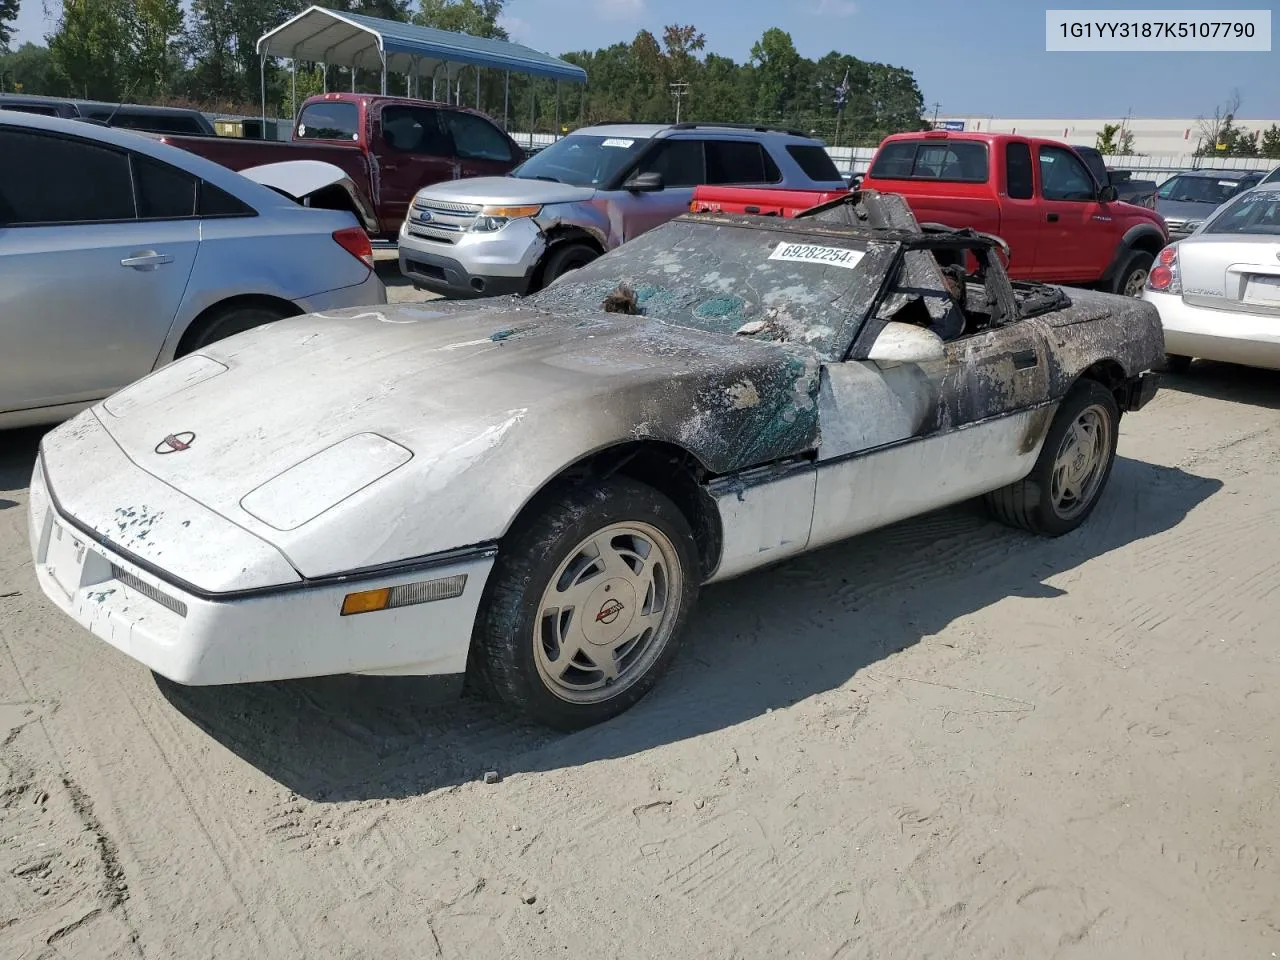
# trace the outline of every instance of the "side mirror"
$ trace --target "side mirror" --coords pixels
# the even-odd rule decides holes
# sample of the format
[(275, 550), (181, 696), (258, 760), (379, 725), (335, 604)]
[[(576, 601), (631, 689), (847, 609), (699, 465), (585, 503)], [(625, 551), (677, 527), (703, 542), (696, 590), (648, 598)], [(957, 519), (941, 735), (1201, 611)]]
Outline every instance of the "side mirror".
[(636, 193), (661, 191), (664, 187), (662, 175), (656, 172), (648, 172), (633, 174), (623, 185), (625, 190)]
[(1109, 184), (1100, 188), (1098, 196), (1099, 202), (1104, 203), (1116, 202), (1118, 198), (1118, 189), (1113, 185)]
[(891, 320), (879, 334), (869, 350), (868, 360), (879, 363), (920, 363), (943, 359), (945, 355), (945, 345), (942, 339), (932, 332), (920, 326)]

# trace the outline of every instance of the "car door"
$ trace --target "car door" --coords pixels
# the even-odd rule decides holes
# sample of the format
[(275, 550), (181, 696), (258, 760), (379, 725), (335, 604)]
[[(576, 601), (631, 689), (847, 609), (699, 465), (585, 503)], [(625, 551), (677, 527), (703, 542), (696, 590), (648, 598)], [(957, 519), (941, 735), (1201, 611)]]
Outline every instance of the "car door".
[(619, 191), (614, 201), (621, 214), (623, 240), (630, 240), (688, 211), (695, 187), (706, 183), (706, 163), (703, 140), (698, 139), (674, 138), (663, 141), (641, 159), (634, 173), (658, 173), (662, 178), (662, 190), (642, 192)]
[[(1029, 471), (1038, 452), (1035, 443), (1048, 417), (1047, 341), (1039, 323), (1020, 319), (946, 342), (940, 357), (922, 362), (880, 362), (868, 359), (874, 339), (866, 337), (855, 343), (849, 360), (824, 365), (819, 397), (820, 446), (818, 456), (814, 512), (809, 549), (968, 498), (1019, 479)], [(956, 309), (940, 287), (920, 280), (937, 269), (935, 264), (912, 278), (910, 288), (936, 291), (925, 298), (936, 309)]]
[(378, 147), (380, 178), (379, 214), (384, 223), (398, 225), (402, 223), (416, 193), (425, 186), (459, 178), (462, 170), (450, 135), (437, 108), (412, 105), (393, 104), (382, 107), (372, 132)]
[(1041, 239), (1043, 230), (1041, 202), (1036, 198), (1034, 166), (1030, 144), (1025, 141), (1006, 141), (1004, 148), (1004, 182), (1000, 205), (1000, 226), (996, 232), (1010, 245), (1009, 272), (1021, 279), (1038, 279)]
[(1071, 150), (1050, 144), (1038, 144), (1037, 149), (1039, 187), (1045, 219), (1038, 248), (1038, 277), (1062, 281), (1098, 280), (1105, 274), (1117, 246), (1117, 229), (1109, 205), (1098, 201), (1098, 186), (1082, 161)]
[(501, 176), (507, 173), (517, 163), (516, 147), (497, 126), (482, 116), (455, 110), (445, 112), (443, 116), (453, 142), (461, 177)]
[(0, 411), (78, 403), (101, 398), (151, 371), (186, 289), (199, 242), (195, 178), (157, 161), (86, 139), (42, 131), (0, 127), (0, 339)]

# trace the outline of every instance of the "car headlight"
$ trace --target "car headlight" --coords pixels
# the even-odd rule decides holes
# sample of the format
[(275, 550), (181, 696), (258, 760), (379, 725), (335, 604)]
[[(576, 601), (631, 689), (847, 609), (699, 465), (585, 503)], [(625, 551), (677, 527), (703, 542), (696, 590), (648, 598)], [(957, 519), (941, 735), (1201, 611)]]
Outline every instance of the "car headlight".
[(1204, 222), (1201, 218), (1201, 220), (1188, 220), (1183, 223), (1182, 229), (1187, 232), (1192, 232), (1199, 228)]
[(490, 233), (499, 231), (513, 220), (535, 217), (543, 210), (541, 205), (510, 206), (494, 205), (485, 205), (469, 227), (470, 232), (481, 233)]

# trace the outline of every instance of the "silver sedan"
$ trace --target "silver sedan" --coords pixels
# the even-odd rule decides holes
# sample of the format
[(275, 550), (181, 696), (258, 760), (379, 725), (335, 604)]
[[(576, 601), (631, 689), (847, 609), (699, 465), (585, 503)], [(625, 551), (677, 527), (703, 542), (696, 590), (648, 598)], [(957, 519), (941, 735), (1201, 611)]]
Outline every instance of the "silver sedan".
[[(211, 342), (283, 317), (343, 307), (386, 302), (386, 291), (376, 274), (368, 238), (351, 212), (304, 207), (282, 188), (289, 171), (271, 170), (260, 183), (191, 154), (134, 133), (68, 120), (5, 112), (0, 115), (0, 365), (0, 428), (57, 422), (176, 358)], [(315, 187), (318, 163), (300, 177)]]
[(1143, 297), (1159, 310), (1165, 336), (1168, 369), (1178, 373), (1188, 370), (1193, 357), (1280, 370), (1280, 186), (1267, 184), (1242, 193), (1223, 206), (1191, 236), (1163, 249), (1151, 271)]

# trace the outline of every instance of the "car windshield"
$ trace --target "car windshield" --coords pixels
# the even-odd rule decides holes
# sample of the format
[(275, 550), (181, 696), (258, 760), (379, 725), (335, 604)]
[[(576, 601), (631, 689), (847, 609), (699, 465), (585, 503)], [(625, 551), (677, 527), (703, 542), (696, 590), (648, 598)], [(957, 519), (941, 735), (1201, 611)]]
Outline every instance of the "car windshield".
[(718, 334), (809, 345), (827, 360), (842, 360), (872, 306), (900, 248), (900, 243), (826, 233), (754, 227), (683, 219), (662, 225), (580, 269), (569, 273), (527, 301), (551, 313), (593, 311), (635, 313), (672, 325)]
[(1219, 205), (1232, 197), (1240, 187), (1240, 181), (1232, 179), (1220, 179), (1213, 177), (1199, 177), (1175, 176), (1159, 188), (1158, 195), (1161, 199), (1177, 202), (1193, 202)]
[(1242, 195), (1215, 217), (1202, 231), (1207, 234), (1246, 234), (1280, 236), (1280, 189), (1255, 189)]
[(560, 140), (540, 151), (515, 170), (512, 175), (524, 179), (542, 179), (583, 187), (599, 187), (617, 175), (639, 152), (649, 142), (646, 138), (612, 137), (575, 134)]

